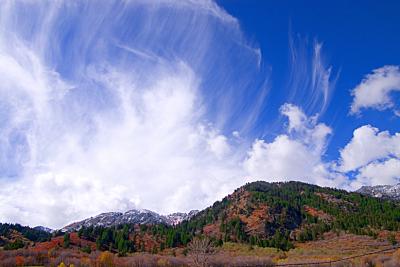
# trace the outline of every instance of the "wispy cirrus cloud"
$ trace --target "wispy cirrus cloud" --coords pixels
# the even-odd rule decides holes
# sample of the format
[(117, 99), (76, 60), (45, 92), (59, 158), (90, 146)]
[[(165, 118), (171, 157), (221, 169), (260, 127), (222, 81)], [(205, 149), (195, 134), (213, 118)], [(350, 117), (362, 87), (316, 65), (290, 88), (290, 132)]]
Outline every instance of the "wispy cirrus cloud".
[(294, 37), (289, 35), (290, 66), (291, 66), (289, 82), (288, 86), (289, 90), (289, 95), (287, 101), (302, 106), (304, 110), (307, 114), (317, 114), (322, 115), (328, 107), (338, 77), (338, 73), (333, 73), (333, 69), (326, 61), (323, 56), (323, 44), (315, 39), (312, 43), (306, 38), (299, 36)]

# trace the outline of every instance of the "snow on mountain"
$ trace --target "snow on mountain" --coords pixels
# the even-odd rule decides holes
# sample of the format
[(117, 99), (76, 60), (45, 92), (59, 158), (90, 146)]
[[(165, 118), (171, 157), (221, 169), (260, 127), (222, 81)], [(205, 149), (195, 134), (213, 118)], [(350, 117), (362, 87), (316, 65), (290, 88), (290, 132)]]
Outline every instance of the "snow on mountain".
[(52, 233), (54, 230), (47, 227), (41, 226), (37, 226), (33, 228), (33, 229), (41, 231), (46, 231), (44, 232)]
[(367, 186), (363, 186), (355, 192), (357, 192), (366, 195), (381, 198), (393, 200), (400, 200), (400, 184), (395, 184), (397, 185), (387, 185)]
[(176, 225), (182, 222), (183, 221), (188, 220), (198, 213), (200, 211), (196, 210), (193, 210), (188, 213), (179, 213), (181, 212), (171, 214), (165, 216), (167, 220), (169, 225)]
[(75, 222), (62, 228), (61, 231), (68, 232), (78, 230), (83, 227), (96, 226), (108, 227), (123, 224), (159, 224), (176, 225), (185, 220), (187, 220), (194, 216), (199, 211), (193, 210), (188, 213), (175, 213), (168, 215), (161, 215), (155, 212), (149, 210), (143, 209), (134, 209), (128, 211), (124, 213), (118, 212), (114, 212), (102, 213), (94, 217), (89, 218), (78, 222)]

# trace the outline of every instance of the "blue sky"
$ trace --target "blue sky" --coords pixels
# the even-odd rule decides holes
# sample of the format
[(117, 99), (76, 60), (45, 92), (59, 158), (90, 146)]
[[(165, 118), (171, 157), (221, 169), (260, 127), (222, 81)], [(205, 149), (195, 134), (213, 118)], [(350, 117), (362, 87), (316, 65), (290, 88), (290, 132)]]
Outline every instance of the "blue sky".
[[(331, 2), (307, 1), (239, 1), (218, 1), (229, 13), (239, 19), (242, 28), (249, 39), (255, 40), (263, 51), (265, 63), (272, 66), (272, 81), (274, 88), (271, 93), (276, 95), (282, 101), (274, 104), (280, 105), (285, 98), (279, 96), (286, 86), (290, 68), (289, 53), (289, 38), (300, 36), (310, 42), (316, 39), (323, 44), (323, 54), (326, 61), (339, 75), (329, 107), (320, 119), (332, 127), (338, 129), (332, 137), (328, 150), (327, 157), (332, 159), (337, 158), (339, 149), (345, 145), (351, 137), (354, 129), (365, 124), (371, 124), (381, 129), (398, 132), (400, 128), (400, 123), (391, 111), (385, 112), (367, 111), (360, 117), (348, 115), (349, 107), (352, 101), (350, 92), (360, 81), (363, 76), (372, 70), (385, 65), (398, 65), (400, 61), (400, 53), (398, 48), (400, 44), (400, 36), (398, 27), (400, 20), (398, 13), (400, 9), (399, 1), (337, 1)], [(264, 120), (270, 120), (267, 112)]]
[(122, 1), (2, 1), (0, 8), (0, 221), (56, 227), (107, 211), (124, 211), (134, 208), (147, 208), (164, 214), (206, 207), (245, 183), (257, 180), (274, 181), (297, 180), (321, 185), (354, 190), (363, 185), (394, 184), (400, 179), (400, 67), (400, 38), (398, 31), (400, 5), (394, 1), (336, 1), (331, 3), (318, 1), (195, 1), (186, 0)]

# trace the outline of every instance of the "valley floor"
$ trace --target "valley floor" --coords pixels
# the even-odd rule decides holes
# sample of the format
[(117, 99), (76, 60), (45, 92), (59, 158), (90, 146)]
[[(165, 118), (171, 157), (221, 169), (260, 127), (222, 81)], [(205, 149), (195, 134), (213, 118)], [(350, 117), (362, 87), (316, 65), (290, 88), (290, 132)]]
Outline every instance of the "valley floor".
[(74, 240), (71, 248), (65, 249), (60, 246), (57, 240), (37, 244), (33, 247), (10, 251), (0, 251), (0, 266), (25, 266), (29, 265), (44, 266), (78, 266), (384, 266), (389, 267), (400, 266), (400, 250), (388, 242), (384, 231), (375, 239), (368, 236), (361, 236), (349, 234), (340, 234), (328, 233), (324, 235), (324, 239), (316, 241), (295, 244), (295, 248), (285, 252), (272, 248), (265, 248), (230, 242), (224, 243), (222, 247), (216, 248), (214, 252), (209, 254), (186, 254), (184, 248), (167, 249), (158, 254), (136, 253), (123, 257), (119, 257), (109, 252), (102, 252), (94, 250), (90, 253), (81, 252), (79, 240)]

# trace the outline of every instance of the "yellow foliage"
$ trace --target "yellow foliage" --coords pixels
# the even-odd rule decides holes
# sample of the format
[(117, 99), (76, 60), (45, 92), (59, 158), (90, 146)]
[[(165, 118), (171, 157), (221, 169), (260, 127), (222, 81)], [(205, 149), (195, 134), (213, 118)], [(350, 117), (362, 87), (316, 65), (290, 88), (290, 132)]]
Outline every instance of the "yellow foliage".
[(85, 266), (92, 266), (91, 260), (87, 257), (83, 257), (81, 260), (81, 264)]
[(101, 267), (113, 267), (114, 265), (114, 256), (111, 252), (105, 251), (100, 254), (98, 259)]
[(57, 266), (60, 267), (68, 267), (62, 262)]
[(157, 262), (157, 266), (168, 266), (169, 264), (168, 260), (166, 259), (160, 258)]

